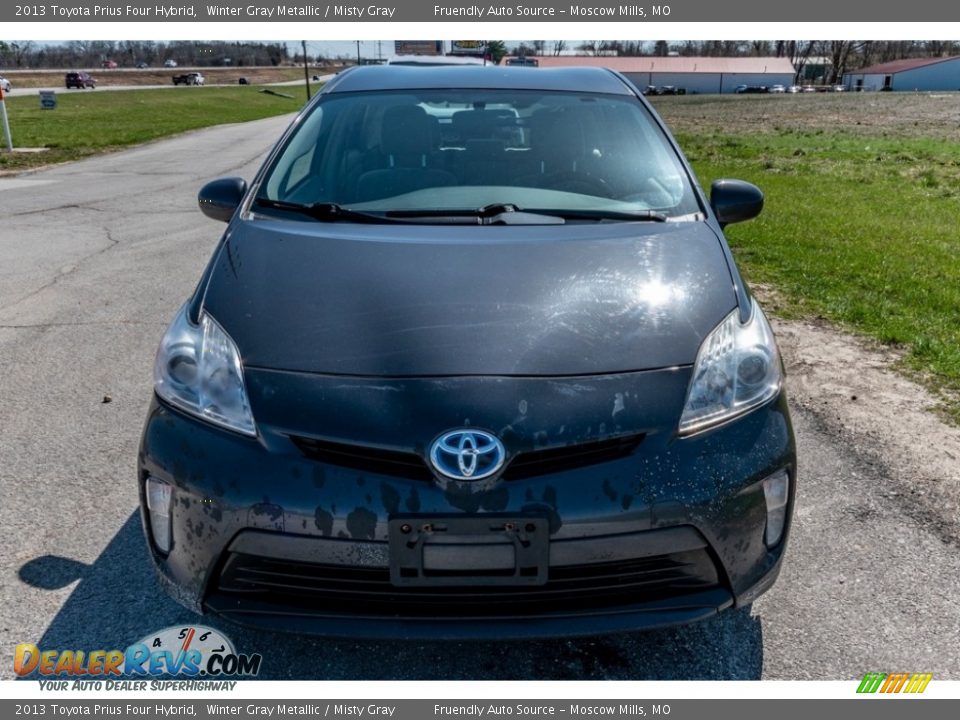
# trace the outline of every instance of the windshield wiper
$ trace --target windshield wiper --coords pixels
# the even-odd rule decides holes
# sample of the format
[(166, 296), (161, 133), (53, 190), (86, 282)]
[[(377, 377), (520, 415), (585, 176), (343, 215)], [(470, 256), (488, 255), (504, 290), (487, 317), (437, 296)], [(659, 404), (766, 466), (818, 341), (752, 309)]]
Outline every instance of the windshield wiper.
[(477, 208), (446, 208), (428, 209), (390, 210), (385, 212), (385, 216), (399, 218), (425, 218), (448, 217), (459, 218), (463, 217), (474, 218), (479, 220), (492, 218), (505, 213), (520, 212), (520, 208), (516, 205), (511, 203), (494, 203)]
[(382, 214), (377, 214), (358, 211), (343, 207), (335, 203), (328, 203), (320, 202), (305, 204), (265, 198), (256, 198), (254, 202), (256, 206), (290, 211), (306, 215), (316, 220), (333, 222), (340, 221), (363, 223), (380, 223), (403, 222), (400, 220), (395, 220)]
[(536, 209), (529, 212), (553, 215), (568, 220), (608, 220), (663, 222), (668, 222), (668, 216), (661, 212), (647, 209), (641, 210), (584, 209)]
[(608, 220), (666, 222), (668, 218), (665, 214), (652, 210), (557, 209), (524, 209), (512, 203), (494, 203), (475, 208), (400, 209), (375, 212), (368, 212), (350, 209), (334, 203), (319, 202), (306, 204), (263, 198), (255, 198), (255, 205), (303, 214), (320, 221), (334, 222), (338, 221), (364, 223), (406, 223), (496, 225), (529, 225), (562, 224), (567, 220)]
[[(474, 209), (439, 209), (393, 210), (383, 213), (389, 218), (429, 218), (433, 219), (446, 218), (468, 218), (477, 224), (558, 224), (565, 220), (607, 220), (665, 222), (669, 219), (666, 214), (653, 210), (563, 209), (554, 208), (544, 209), (525, 209), (511, 203), (493, 203)], [(549, 222), (552, 217), (555, 223)]]
[(564, 219), (554, 213), (533, 213), (525, 211), (511, 203), (494, 203), (477, 208), (427, 209), (405, 210), (392, 210), (384, 212), (387, 217), (440, 224), (510, 225), (545, 225), (564, 224)]

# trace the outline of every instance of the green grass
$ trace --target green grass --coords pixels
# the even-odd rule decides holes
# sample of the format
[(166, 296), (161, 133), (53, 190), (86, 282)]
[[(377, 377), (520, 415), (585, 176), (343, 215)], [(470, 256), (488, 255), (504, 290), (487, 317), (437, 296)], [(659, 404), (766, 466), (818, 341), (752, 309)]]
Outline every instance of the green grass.
[(42, 165), (73, 160), (216, 124), (243, 122), (295, 111), (302, 106), (306, 96), (301, 87), (275, 88), (280, 92), (296, 96), (291, 99), (263, 93), (253, 87), (181, 87), (183, 88), (121, 91), (63, 91), (57, 93), (58, 107), (54, 110), (41, 110), (37, 96), (7, 97), (6, 102), (15, 147), (48, 147), (48, 152), (32, 154), (0, 152), (0, 170), (24, 170)]
[[(702, 108), (698, 131), (686, 127), (676, 135), (705, 188), (717, 177), (737, 177), (757, 184), (766, 194), (765, 210), (757, 220), (727, 228), (726, 234), (748, 282), (773, 285), (782, 301), (778, 313), (789, 317), (820, 317), (906, 351), (904, 363), (944, 397), (949, 414), (960, 420), (960, 141), (926, 136), (920, 128), (911, 136), (871, 135), (841, 127), (830, 130), (777, 127), (729, 133)], [(664, 117), (670, 122), (670, 107), (660, 107)]]

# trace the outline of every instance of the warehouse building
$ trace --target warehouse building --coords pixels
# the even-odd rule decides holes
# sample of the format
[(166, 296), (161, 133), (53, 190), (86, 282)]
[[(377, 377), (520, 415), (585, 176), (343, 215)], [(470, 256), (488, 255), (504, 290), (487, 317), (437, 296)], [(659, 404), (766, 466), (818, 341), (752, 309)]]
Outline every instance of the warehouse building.
[(934, 91), (953, 91), (960, 90), (960, 56), (939, 58), (919, 58), (899, 60), (875, 65), (844, 74), (843, 83), (849, 90)]
[(537, 56), (540, 68), (583, 66), (605, 67), (622, 73), (641, 89), (647, 86), (672, 86), (685, 89), (687, 93), (716, 94), (734, 92), (738, 85), (759, 86), (792, 85), (794, 81), (794, 67), (788, 58), (764, 57), (694, 57), (669, 56), (665, 57), (565, 56)]

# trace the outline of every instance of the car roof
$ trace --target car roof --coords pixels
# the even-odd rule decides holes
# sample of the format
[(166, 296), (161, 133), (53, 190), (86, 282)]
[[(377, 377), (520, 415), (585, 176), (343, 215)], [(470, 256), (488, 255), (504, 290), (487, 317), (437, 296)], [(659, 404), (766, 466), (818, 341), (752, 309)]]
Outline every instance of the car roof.
[(383, 90), (435, 89), (519, 89), (598, 93), (628, 95), (633, 94), (633, 89), (617, 74), (602, 68), (580, 67), (549, 68), (486, 66), (417, 66), (388, 65), (355, 67), (340, 73), (324, 87), (324, 93), (353, 92)]

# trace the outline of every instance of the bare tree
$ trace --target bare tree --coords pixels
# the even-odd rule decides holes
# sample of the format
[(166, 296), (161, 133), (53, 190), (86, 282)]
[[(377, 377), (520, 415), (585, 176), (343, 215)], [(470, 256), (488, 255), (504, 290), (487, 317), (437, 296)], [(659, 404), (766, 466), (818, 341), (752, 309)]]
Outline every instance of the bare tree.
[(566, 49), (566, 40), (557, 40), (552, 42), (553, 50), (553, 56), (561, 56)]
[(18, 68), (22, 67), (25, 59), (31, 52), (33, 48), (33, 44), (30, 40), (23, 42), (12, 42), (8, 44), (8, 53), (12, 58), (16, 67)]
[(603, 41), (595, 40), (587, 40), (578, 45), (576, 49), (586, 54), (593, 55), (598, 55), (603, 48)]
[(618, 54), (622, 56), (630, 56), (632, 57), (646, 55), (646, 49), (644, 41), (621, 41), (618, 45)]
[(953, 55), (957, 52), (958, 43), (955, 41), (927, 41), (925, 45), (925, 49), (928, 56), (933, 57), (945, 57)]
[(795, 41), (797, 40), (785, 41), (781, 40), (774, 43), (774, 50), (776, 57), (785, 57), (789, 59), (795, 70), (794, 83), (799, 84), (804, 75), (804, 70), (813, 51), (816, 45), (816, 41)]
[(526, 44), (525, 42), (520, 42), (513, 51), (514, 56), (521, 57), (533, 56), (537, 54), (534, 46)]
[(830, 85), (838, 82), (846, 71), (852, 57), (860, 53), (865, 45), (864, 41), (824, 41), (822, 45), (823, 49), (822, 54), (828, 57), (831, 63), (828, 78)]

